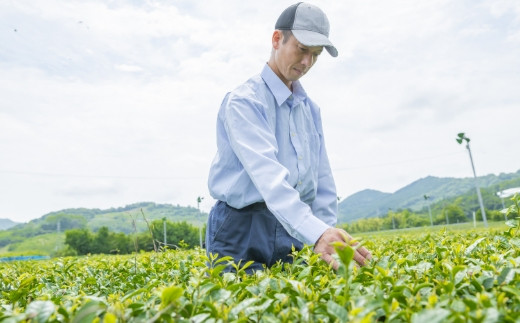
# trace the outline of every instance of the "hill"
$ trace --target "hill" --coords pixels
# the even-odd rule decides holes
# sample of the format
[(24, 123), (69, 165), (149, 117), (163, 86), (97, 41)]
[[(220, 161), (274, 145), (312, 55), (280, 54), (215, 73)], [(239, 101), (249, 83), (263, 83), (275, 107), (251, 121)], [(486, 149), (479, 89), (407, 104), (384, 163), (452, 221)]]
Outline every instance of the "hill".
[(9, 219), (0, 219), (0, 230), (5, 230), (17, 225), (18, 223), (13, 221)]
[(172, 222), (176, 222), (185, 221), (196, 226), (202, 226), (206, 221), (207, 217), (207, 213), (200, 213), (195, 207), (183, 207), (178, 205), (162, 204), (158, 204), (151, 202), (141, 202), (123, 207), (106, 209), (105, 210), (80, 208), (66, 209), (46, 214), (39, 218), (26, 223), (16, 225), (6, 230), (0, 232), (0, 253), (8, 252), (21, 245), (24, 241), (31, 240), (35, 237), (53, 234), (55, 233), (60, 234), (67, 230), (77, 228), (87, 228), (94, 232), (104, 226), (108, 227), (110, 231), (117, 232), (122, 232), (127, 234), (136, 231), (141, 232), (147, 230), (147, 225), (146, 221), (150, 222), (156, 220), (165, 219)]
[(88, 209), (84, 208), (66, 209), (49, 213), (36, 220), (30, 221), (40, 225), (56, 229), (58, 220), (60, 220), (61, 230), (65, 230), (71, 227), (86, 227), (93, 231), (97, 231), (100, 227), (107, 226), (111, 231), (129, 233), (134, 231), (133, 218), (139, 232), (146, 229), (146, 220), (151, 221), (164, 218), (169, 221), (175, 222), (180, 221), (185, 221), (197, 226), (199, 226), (206, 221), (207, 214), (203, 213), (201, 215), (195, 207), (183, 207), (178, 205), (164, 204), (158, 204), (151, 202), (141, 202), (117, 208), (112, 208), (103, 210), (97, 209)]
[[(395, 210), (402, 209), (409, 209), (413, 211), (418, 211), (426, 207), (425, 194), (429, 197), (430, 204), (450, 199), (465, 194), (474, 194), (475, 190), (474, 178), (441, 178), (429, 176), (428, 177), (420, 179), (404, 187), (393, 193), (386, 193), (375, 190), (365, 190), (354, 194), (341, 201), (338, 206), (338, 222), (342, 223), (354, 221), (358, 219), (379, 216), (387, 213), (389, 209)], [(499, 175), (492, 174), (480, 177), (478, 179), (480, 187), (495, 190), (494, 193), (511, 187), (520, 186), (520, 170), (515, 173), (503, 173)]]

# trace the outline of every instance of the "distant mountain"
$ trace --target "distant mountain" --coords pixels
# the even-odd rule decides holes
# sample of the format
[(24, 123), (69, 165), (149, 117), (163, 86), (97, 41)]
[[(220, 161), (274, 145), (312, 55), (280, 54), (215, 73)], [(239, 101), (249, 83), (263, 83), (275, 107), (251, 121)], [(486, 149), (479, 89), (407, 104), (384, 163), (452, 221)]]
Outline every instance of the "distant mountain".
[(17, 225), (18, 224), (20, 223), (16, 222), (15, 222), (9, 219), (0, 219), (0, 230), (5, 230)]
[[(364, 190), (356, 193), (348, 197), (339, 203), (338, 208), (338, 222), (351, 222), (361, 218), (373, 217), (386, 214), (388, 210), (409, 209), (416, 211), (420, 210), (426, 206), (425, 195), (429, 196), (430, 203), (434, 203), (446, 199), (458, 196), (475, 189), (475, 185), (474, 178), (441, 178), (430, 176), (420, 179), (404, 187), (393, 193), (386, 193), (375, 190)], [(497, 191), (520, 185), (520, 170), (515, 173), (503, 173), (497, 176), (492, 174), (484, 176), (478, 178), (480, 188), (488, 188), (494, 186)]]

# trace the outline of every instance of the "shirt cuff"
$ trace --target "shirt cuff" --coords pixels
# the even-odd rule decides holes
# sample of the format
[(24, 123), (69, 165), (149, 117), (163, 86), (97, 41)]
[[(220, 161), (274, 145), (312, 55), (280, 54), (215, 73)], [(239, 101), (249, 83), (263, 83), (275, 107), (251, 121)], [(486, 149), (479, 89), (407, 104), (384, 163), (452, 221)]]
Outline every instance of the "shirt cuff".
[(315, 216), (311, 214), (311, 215), (307, 216), (305, 220), (296, 228), (295, 228), (298, 233), (301, 241), (305, 244), (310, 245), (314, 245), (321, 236), (330, 226)]

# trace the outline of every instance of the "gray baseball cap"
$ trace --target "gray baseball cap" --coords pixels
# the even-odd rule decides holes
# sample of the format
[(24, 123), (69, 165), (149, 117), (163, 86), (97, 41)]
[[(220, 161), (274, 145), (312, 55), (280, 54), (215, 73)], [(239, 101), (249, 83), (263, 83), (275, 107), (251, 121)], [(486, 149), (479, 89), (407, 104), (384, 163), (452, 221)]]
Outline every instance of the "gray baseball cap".
[(337, 57), (338, 52), (334, 45), (328, 40), (330, 27), (328, 19), (324, 12), (316, 6), (307, 3), (299, 2), (289, 7), (282, 12), (275, 25), (275, 29), (280, 30), (291, 30), (296, 39), (302, 44), (306, 46), (324, 46), (331, 56)]

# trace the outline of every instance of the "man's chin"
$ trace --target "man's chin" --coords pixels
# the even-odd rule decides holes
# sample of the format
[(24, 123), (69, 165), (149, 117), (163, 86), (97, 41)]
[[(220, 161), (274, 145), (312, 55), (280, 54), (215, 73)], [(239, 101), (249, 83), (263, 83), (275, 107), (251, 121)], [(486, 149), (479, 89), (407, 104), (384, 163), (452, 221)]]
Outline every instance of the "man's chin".
[(297, 81), (302, 77), (305, 75), (303, 74), (296, 74), (298, 75), (294, 75), (291, 79), (290, 81), (292, 82)]

